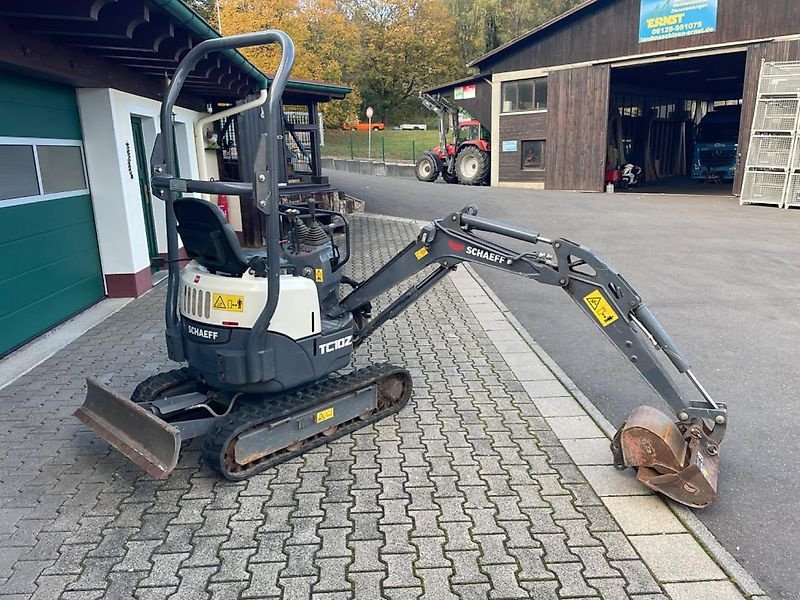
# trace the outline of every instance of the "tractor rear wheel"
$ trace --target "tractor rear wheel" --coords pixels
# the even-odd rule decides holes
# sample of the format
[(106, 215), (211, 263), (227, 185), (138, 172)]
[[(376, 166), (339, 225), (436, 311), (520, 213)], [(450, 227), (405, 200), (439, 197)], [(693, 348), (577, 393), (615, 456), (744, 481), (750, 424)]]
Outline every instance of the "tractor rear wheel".
[(468, 185), (484, 185), (488, 180), (490, 165), (489, 154), (481, 151), (477, 146), (468, 146), (460, 151), (457, 158), (455, 171), (461, 184)]
[(417, 179), (424, 182), (433, 182), (439, 177), (439, 170), (437, 162), (431, 155), (427, 154), (421, 157), (417, 162), (415, 172)]

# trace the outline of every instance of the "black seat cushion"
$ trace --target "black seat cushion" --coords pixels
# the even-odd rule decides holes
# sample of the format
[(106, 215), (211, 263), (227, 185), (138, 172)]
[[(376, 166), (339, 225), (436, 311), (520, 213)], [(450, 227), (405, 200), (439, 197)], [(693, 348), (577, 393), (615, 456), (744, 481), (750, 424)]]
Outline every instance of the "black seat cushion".
[(177, 230), (183, 241), (184, 247), (189, 258), (196, 260), (206, 269), (212, 273), (223, 273), (238, 277), (247, 271), (250, 265), (244, 256), (234, 230), (226, 221), (224, 214), (216, 204), (202, 199), (184, 197), (175, 200), (173, 204), (178, 224)]

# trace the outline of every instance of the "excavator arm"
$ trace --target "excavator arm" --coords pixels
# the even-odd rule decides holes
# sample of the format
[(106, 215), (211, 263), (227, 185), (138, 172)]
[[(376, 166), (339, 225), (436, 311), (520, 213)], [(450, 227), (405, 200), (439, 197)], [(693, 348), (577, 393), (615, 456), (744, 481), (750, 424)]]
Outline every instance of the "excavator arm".
[[(671, 408), (677, 417), (676, 422), (654, 408), (643, 406), (634, 410), (620, 429), (611, 444), (616, 466), (620, 468), (636, 467), (640, 482), (688, 506), (703, 507), (713, 503), (717, 494), (718, 452), (727, 424), (727, 407), (709, 395), (692, 372), (689, 362), (636, 292), (623, 277), (588, 248), (564, 239), (548, 240), (536, 232), (479, 217), (475, 206), (467, 208), (424, 226), (416, 239), (342, 300), (335, 314), (353, 313), (360, 326), (355, 337), (356, 346), (384, 323), (396, 316), (463, 262), (472, 262), (519, 275), (548, 285), (561, 287)], [(404, 292), (385, 309), (372, 318), (371, 301), (383, 293), (431, 266), (436, 266), (427, 276)], [(663, 352), (678, 372), (689, 378), (697, 397), (689, 397), (676, 383), (659, 357), (658, 350)], [(530, 244), (530, 251), (517, 251), (477, 235), (478, 230)]]

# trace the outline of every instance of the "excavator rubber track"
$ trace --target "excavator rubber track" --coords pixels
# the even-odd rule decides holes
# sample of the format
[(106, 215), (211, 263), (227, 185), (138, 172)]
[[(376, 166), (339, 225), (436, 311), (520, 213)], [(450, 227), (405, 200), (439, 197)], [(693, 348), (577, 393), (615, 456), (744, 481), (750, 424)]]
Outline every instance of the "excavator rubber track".
[[(234, 412), (214, 425), (204, 438), (202, 453), (204, 463), (230, 480), (243, 480), (303, 454), (308, 451), (399, 412), (407, 404), (412, 392), (412, 381), (408, 370), (389, 364), (375, 364), (338, 377), (331, 377), (324, 381), (298, 391), (278, 395), (265, 402), (243, 400)], [(307, 437), (299, 429), (295, 438), (279, 447), (269, 447), (270, 432), (287, 423), (302, 425), (301, 416), (311, 416), (312, 424), (321, 415), (332, 415), (337, 401), (342, 401), (344, 407), (349, 399), (374, 393), (373, 408), (342, 422)], [(249, 437), (259, 437), (255, 441), (256, 449), (251, 442), (247, 451), (241, 449)], [(267, 447), (258, 448), (258, 441), (263, 441)]]

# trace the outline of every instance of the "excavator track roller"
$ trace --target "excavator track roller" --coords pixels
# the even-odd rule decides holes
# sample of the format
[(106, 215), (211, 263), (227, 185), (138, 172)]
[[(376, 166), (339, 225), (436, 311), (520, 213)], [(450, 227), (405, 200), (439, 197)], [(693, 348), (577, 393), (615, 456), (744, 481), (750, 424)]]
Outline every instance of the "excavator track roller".
[(637, 469), (637, 479), (648, 488), (667, 496), (680, 503), (695, 508), (704, 508), (716, 501), (719, 464), (719, 455), (709, 453), (705, 438), (701, 428), (676, 424), (665, 414), (651, 406), (640, 406), (632, 411), (622, 428), (617, 433), (612, 446), (618, 461), (622, 459), (621, 467), (633, 467)]

